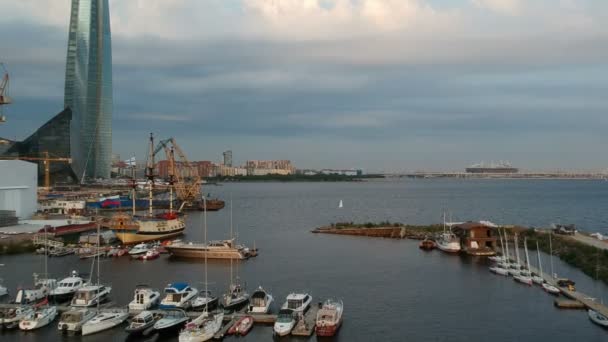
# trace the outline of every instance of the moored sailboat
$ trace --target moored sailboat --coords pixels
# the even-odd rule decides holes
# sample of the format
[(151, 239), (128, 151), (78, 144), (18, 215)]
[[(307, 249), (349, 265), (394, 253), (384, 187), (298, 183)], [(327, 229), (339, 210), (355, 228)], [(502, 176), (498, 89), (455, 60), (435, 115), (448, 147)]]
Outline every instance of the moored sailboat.
[(437, 248), (447, 253), (460, 253), (461, 249), (460, 239), (452, 232), (451, 227), (446, 227), (445, 216), (444, 212), (443, 219), (443, 233), (437, 238), (436, 243)]

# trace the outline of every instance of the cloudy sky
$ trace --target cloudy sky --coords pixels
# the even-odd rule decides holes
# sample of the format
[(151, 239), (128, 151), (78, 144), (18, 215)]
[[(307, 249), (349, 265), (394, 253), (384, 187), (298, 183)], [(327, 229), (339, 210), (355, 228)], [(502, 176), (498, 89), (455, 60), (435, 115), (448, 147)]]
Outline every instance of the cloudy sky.
[[(477, 161), (507, 160), (524, 169), (605, 169), (608, 163), (608, 0), (110, 0), (113, 44), (114, 86), (113, 149), (123, 157), (144, 154), (147, 131), (162, 137), (174, 136), (193, 159), (219, 160), (222, 150), (232, 149), (236, 163), (251, 159), (292, 159), (299, 168), (360, 167), (370, 171), (457, 170)], [(10, 122), (0, 127), (0, 136), (21, 139), (62, 109), (69, 0), (0, 0), (0, 57), (13, 77), (10, 92), (16, 103), (6, 110)]]

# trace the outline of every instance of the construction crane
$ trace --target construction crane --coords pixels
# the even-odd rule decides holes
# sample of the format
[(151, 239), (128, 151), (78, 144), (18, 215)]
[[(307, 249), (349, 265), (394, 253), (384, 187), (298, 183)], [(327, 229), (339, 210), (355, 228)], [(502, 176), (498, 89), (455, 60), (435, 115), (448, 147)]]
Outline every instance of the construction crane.
[[(159, 142), (152, 155), (155, 155), (162, 150), (164, 150), (166, 157), (169, 162), (169, 180), (175, 188), (179, 201), (193, 203), (200, 200), (201, 196), (201, 190), (200, 186), (202, 182), (196, 166), (188, 161), (187, 157), (177, 143), (173, 137)], [(175, 154), (177, 154), (179, 160), (175, 161)]]
[(2, 110), (3, 106), (12, 103), (12, 99), (8, 96), (9, 76), (4, 64), (0, 63), (0, 71), (3, 72), (2, 78), (0, 81), (0, 123), (5, 122), (6, 118), (4, 115)]
[(42, 152), (43, 157), (38, 157), (16, 156), (1, 156), (0, 160), (13, 160), (36, 161), (42, 161), (44, 166), (45, 177), (44, 182), (44, 186), (46, 189), (50, 189), (50, 162), (66, 162), (71, 164), (72, 160), (71, 158), (55, 157), (50, 157), (48, 151)]

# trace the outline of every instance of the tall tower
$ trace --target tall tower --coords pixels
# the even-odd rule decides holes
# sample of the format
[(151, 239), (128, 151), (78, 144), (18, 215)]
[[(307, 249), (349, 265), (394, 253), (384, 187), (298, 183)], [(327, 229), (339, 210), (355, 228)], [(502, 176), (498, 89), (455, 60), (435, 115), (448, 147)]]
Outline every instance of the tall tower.
[(226, 150), (228, 151), (223, 152), (223, 165), (228, 167), (232, 167), (232, 151), (230, 150)]
[(113, 106), (112, 85), (112, 58), (109, 7), (108, 0), (72, 0), (67, 52), (65, 84), (64, 106), (72, 109), (72, 120), (70, 126), (70, 140), (72, 161), (72, 167), (76, 175), (81, 181), (87, 178), (109, 178), (110, 174), (112, 149), (111, 142), (112, 133), (111, 124)]

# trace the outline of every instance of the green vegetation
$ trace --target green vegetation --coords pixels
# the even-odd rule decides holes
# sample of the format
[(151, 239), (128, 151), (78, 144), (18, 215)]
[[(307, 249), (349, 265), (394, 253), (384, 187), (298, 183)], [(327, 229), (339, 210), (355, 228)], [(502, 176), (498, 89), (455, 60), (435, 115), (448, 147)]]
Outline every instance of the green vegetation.
[(374, 174), (357, 176), (333, 175), (324, 175), (320, 174), (316, 175), (304, 175), (298, 174), (286, 175), (270, 174), (272, 175), (254, 176), (234, 176), (220, 177), (222, 176), (207, 178), (205, 179), (209, 182), (250, 182), (255, 181), (278, 182), (351, 182), (362, 181), (366, 179), (371, 179), (384, 178), (384, 175), (372, 175)]
[(415, 225), (405, 224), (398, 222), (383, 221), (378, 223), (369, 222), (363, 223), (343, 222), (331, 223), (331, 228), (342, 229), (372, 228), (405, 228), (410, 231), (415, 232), (434, 233), (442, 231), (443, 227), (439, 224), (431, 225)]
[[(552, 240), (553, 254), (570, 265), (579, 269), (592, 278), (596, 278), (596, 267), (597, 271), (598, 279), (608, 284), (608, 251), (599, 249), (595, 247), (577, 241), (567, 236), (557, 235), (553, 234), (551, 238)], [(532, 250), (536, 250), (536, 241), (538, 241), (540, 250), (548, 254), (550, 253), (549, 236), (548, 232), (537, 232), (532, 229), (522, 231), (521, 235), (528, 238), (528, 248)], [(545, 265), (543, 270), (550, 274), (547, 264)]]

